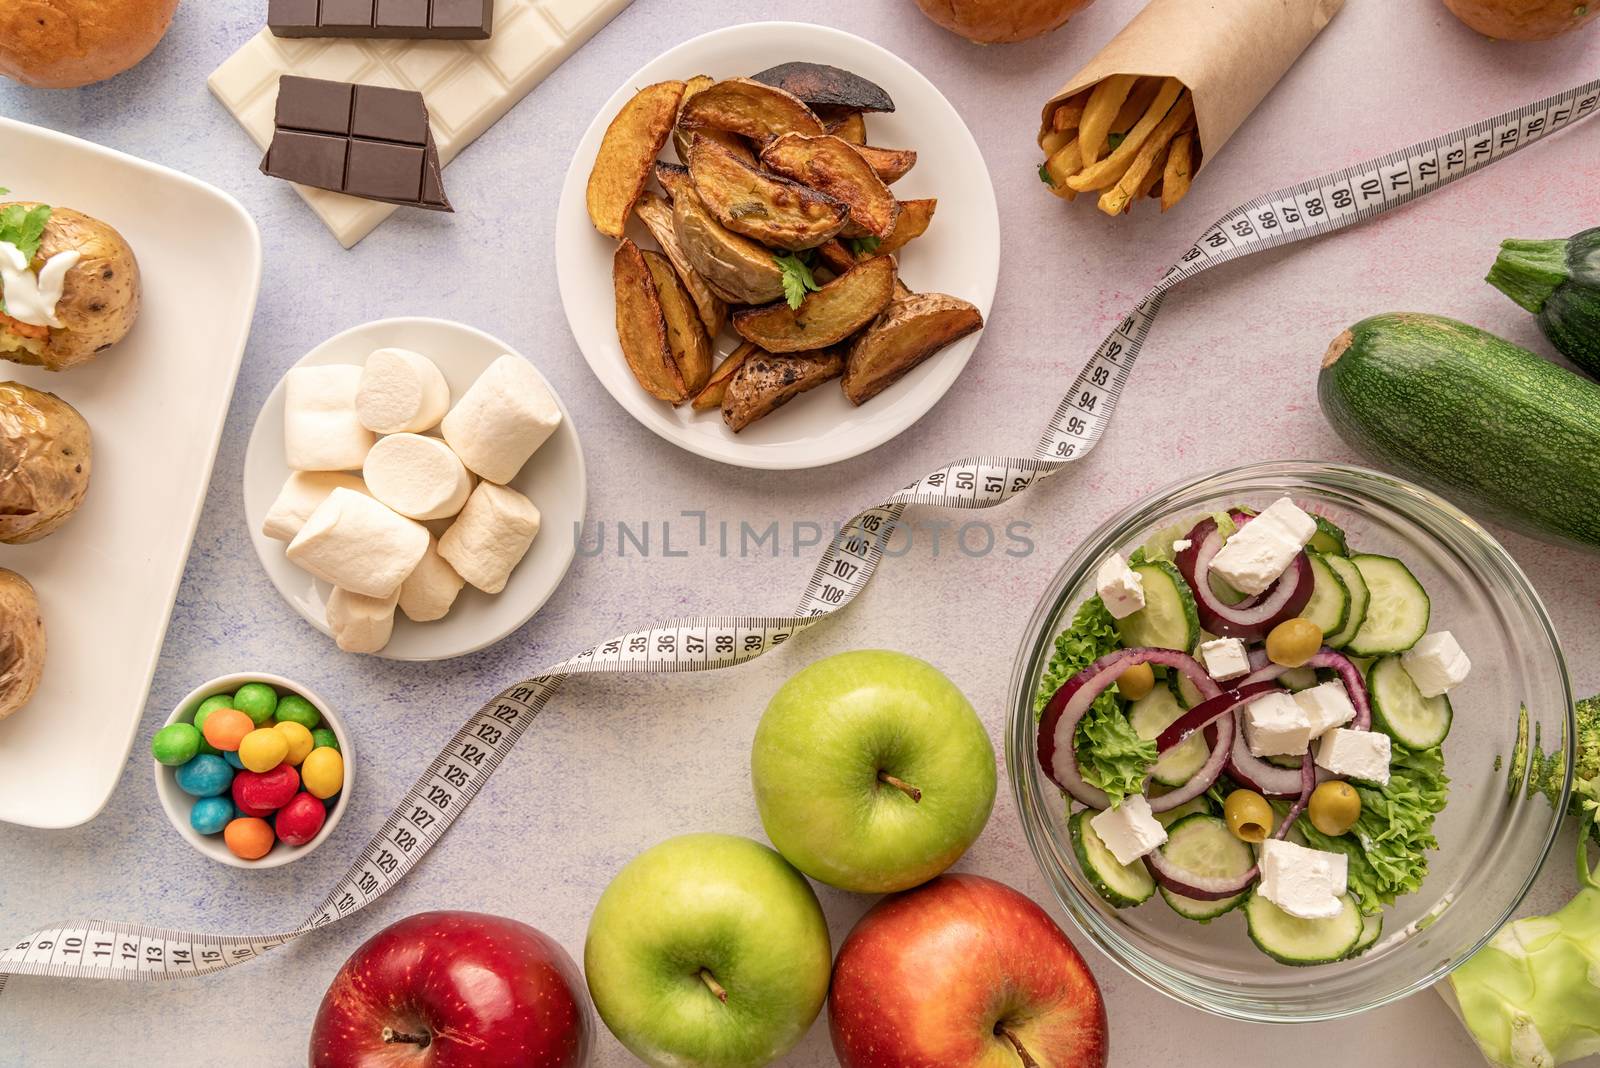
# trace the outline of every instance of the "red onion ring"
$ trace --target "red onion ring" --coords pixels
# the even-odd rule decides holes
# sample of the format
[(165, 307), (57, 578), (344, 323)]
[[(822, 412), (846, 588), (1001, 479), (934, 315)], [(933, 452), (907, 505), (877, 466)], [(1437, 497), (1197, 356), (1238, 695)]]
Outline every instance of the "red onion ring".
[(1128, 668), (1145, 662), (1181, 671), (1205, 698), (1215, 697), (1222, 691), (1201, 665), (1186, 653), (1160, 648), (1133, 648), (1115, 651), (1099, 658), (1062, 684), (1051, 697), (1040, 718), (1036, 745), (1038, 761), (1048, 777), (1059, 787), (1081, 803), (1099, 809), (1110, 808), (1110, 800), (1104, 792), (1084, 781), (1078, 766), (1074, 745), (1077, 726), (1092, 704)]
[(1301, 791), (1302, 780), (1301, 769), (1280, 768), (1251, 754), (1245, 736), (1245, 731), (1241, 725), (1234, 738), (1226, 769), (1229, 774), (1243, 785), (1268, 797), (1280, 798), (1297, 796)]
[(1299, 772), (1301, 783), (1299, 797), (1273, 835), (1275, 839), (1281, 840), (1285, 838), (1294, 824), (1307, 807), (1312, 793), (1316, 787), (1318, 779), (1312, 756), (1309, 750), (1303, 757), (1302, 764)]
[(1218, 696), (1201, 702), (1185, 712), (1165, 728), (1157, 738), (1158, 753), (1163, 753), (1183, 743), (1193, 733), (1229, 712), (1235, 711), (1270, 692), (1281, 691), (1281, 687), (1269, 681), (1227, 690)]
[(1227, 605), (1217, 598), (1209, 583), (1211, 563), (1222, 547), (1222, 537), (1214, 518), (1206, 517), (1186, 535), (1191, 544), (1176, 555), (1175, 562), (1194, 596), (1201, 625), (1210, 633), (1253, 641), (1261, 640), (1279, 623), (1297, 615), (1310, 599), (1314, 578), (1304, 551), (1297, 554), (1287, 570), (1261, 594), (1238, 605)]
[[(1148, 798), (1152, 812), (1163, 812), (1168, 811), (1202, 794), (1212, 786), (1225, 768), (1235, 738), (1242, 733), (1237, 727), (1234, 717), (1229, 713), (1223, 713), (1206, 732), (1216, 734), (1210, 741), (1210, 753), (1206, 763), (1185, 783), (1157, 797)], [(1145, 787), (1148, 793), (1148, 779)]]
[[(1355, 710), (1355, 715), (1347, 728), (1353, 730), (1369, 730), (1371, 723), (1371, 704), (1365, 681), (1359, 668), (1347, 657), (1335, 650), (1324, 646), (1301, 666), (1330, 669), (1337, 673)], [(1291, 669), (1277, 664), (1267, 663), (1239, 681), (1235, 687), (1241, 689), (1246, 686), (1277, 679)]]

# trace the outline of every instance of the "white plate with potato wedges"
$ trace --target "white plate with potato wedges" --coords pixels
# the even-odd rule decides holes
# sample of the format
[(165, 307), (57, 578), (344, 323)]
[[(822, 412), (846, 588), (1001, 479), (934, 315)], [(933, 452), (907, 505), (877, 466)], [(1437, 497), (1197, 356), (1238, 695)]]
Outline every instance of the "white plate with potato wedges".
[(841, 30), (801, 23), (767, 22), (720, 29), (676, 46), (637, 72), (610, 98), (581, 139), (565, 180), (557, 221), (557, 277), (570, 327), (591, 369), (617, 401), (652, 432), (690, 452), (739, 467), (802, 470), (861, 455), (892, 439), (929, 411), (956, 381), (980, 340), (996, 287), (999, 259), (998, 213), (988, 169), (971, 134), (951, 104), (913, 66), (874, 44)]

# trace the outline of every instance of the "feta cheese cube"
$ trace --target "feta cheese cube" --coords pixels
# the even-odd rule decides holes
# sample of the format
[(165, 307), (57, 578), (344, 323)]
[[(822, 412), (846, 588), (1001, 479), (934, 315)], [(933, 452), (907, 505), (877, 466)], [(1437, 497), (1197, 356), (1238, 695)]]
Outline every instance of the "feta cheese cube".
[(1330, 730), (1344, 725), (1354, 718), (1355, 710), (1342, 681), (1332, 680), (1295, 693), (1294, 700), (1306, 714), (1310, 724), (1312, 737), (1320, 737)]
[(1261, 593), (1286, 570), (1315, 532), (1315, 522), (1285, 496), (1236, 531), (1212, 560), (1211, 569), (1236, 589), (1250, 595)]
[(1339, 897), (1346, 892), (1348, 858), (1345, 854), (1314, 850), (1282, 840), (1269, 839), (1261, 844), (1259, 858), (1261, 895), (1288, 914), (1307, 919), (1323, 919), (1337, 916), (1341, 908)]
[(1291, 756), (1303, 755), (1308, 749), (1313, 736), (1307, 715), (1288, 692), (1271, 692), (1245, 706), (1244, 713), (1246, 741), (1252, 756), (1263, 757), (1276, 755)]
[(1243, 642), (1239, 638), (1226, 637), (1204, 642), (1200, 645), (1198, 651), (1208, 673), (1216, 680), (1225, 680), (1248, 674), (1250, 670), (1248, 655)]
[(1166, 829), (1154, 818), (1147, 799), (1140, 795), (1126, 797), (1117, 808), (1103, 811), (1089, 820), (1091, 826), (1120, 864), (1126, 865), (1152, 852), (1167, 840)]
[(1191, 547), (1192, 541), (1188, 539), (1176, 539), (1171, 546), (1171, 551), (1175, 554), (1179, 553)]
[(1428, 698), (1440, 696), (1466, 679), (1471, 667), (1470, 661), (1450, 632), (1442, 631), (1427, 634), (1401, 656), (1401, 665), (1416, 684), (1421, 695)]
[(1388, 784), (1390, 777), (1391, 739), (1382, 732), (1336, 728), (1321, 736), (1315, 756), (1315, 764), (1331, 772), (1383, 786)]
[(1120, 554), (1113, 554), (1100, 565), (1096, 575), (1097, 591), (1111, 615), (1118, 620), (1124, 618), (1145, 607), (1145, 598), (1141, 576), (1130, 568)]

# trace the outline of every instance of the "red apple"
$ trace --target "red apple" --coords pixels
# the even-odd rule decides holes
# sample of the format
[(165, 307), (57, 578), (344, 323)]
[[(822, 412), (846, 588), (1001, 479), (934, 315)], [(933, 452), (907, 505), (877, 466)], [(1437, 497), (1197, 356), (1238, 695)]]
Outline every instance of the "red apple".
[(830, 1027), (835, 1054), (843, 1068), (968, 1068), (1105, 1068), (1108, 1056), (1107, 1018), (1099, 987), (1081, 956), (1048, 914), (1022, 894), (998, 882), (973, 875), (946, 874), (918, 888), (883, 899), (861, 919), (844, 942), (835, 963), (829, 1000)]
[(583, 979), (575, 963), (560, 945), (529, 925), (496, 916), (467, 912), (444, 911), (415, 914), (380, 931), (358, 948), (336, 975), (321, 1004), (310, 1036), (310, 1068), (575, 1068), (587, 1062), (593, 1031)]

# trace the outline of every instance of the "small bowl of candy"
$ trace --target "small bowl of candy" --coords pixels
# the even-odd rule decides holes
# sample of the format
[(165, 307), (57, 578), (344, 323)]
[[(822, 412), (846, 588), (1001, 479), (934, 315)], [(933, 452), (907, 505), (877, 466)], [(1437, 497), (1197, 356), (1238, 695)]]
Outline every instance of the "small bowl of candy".
[(150, 740), (157, 792), (170, 822), (191, 845), (214, 860), (240, 867), (277, 867), (307, 855), (331, 835), (346, 808), (353, 783), (353, 754), (349, 737), (327, 703), (308, 689), (280, 676), (260, 672), (230, 674), (211, 680), (189, 693)]

